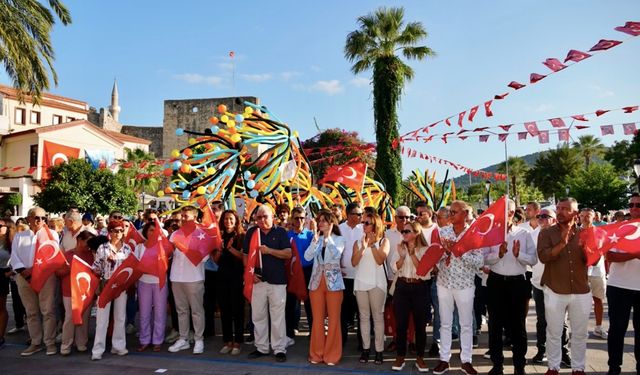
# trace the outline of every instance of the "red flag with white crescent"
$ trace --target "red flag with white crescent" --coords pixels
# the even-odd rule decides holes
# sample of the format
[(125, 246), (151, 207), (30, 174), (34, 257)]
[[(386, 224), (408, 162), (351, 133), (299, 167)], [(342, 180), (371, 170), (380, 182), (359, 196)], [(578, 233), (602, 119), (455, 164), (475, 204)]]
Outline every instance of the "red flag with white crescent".
[(207, 203), (201, 208), (203, 212), (202, 222), (200, 226), (205, 232), (208, 235), (212, 238), (213, 246), (212, 250), (221, 249), (222, 247), (222, 240), (218, 222), (216, 219), (215, 213), (212, 210), (211, 205)]
[(215, 239), (204, 230), (201, 225), (195, 224), (185, 223), (181, 228), (172, 234), (172, 240), (175, 246), (196, 266), (207, 256), (209, 255), (214, 248), (215, 243)]
[(470, 110), (468, 118), (468, 121), (473, 122), (473, 120), (479, 108), (479, 106), (475, 106), (470, 109)]
[(595, 51), (607, 50), (618, 45), (622, 43), (621, 41), (613, 40), (608, 40), (602, 39), (588, 51), (592, 52)]
[(554, 58), (548, 58), (543, 63), (545, 66), (554, 72), (556, 72), (565, 68), (566, 68), (566, 65), (562, 64), (558, 59)]
[(567, 56), (564, 61), (564, 62), (571, 61), (578, 62), (590, 57), (591, 57), (591, 55), (587, 53), (577, 50), (570, 50), (567, 55)]
[(168, 267), (168, 257), (172, 253), (173, 247), (171, 243), (164, 234), (157, 218), (155, 222), (154, 238), (150, 238), (145, 241), (145, 250), (143, 255), (138, 264), (138, 270), (143, 273), (153, 275), (159, 278), (159, 287), (163, 288), (166, 282)]
[(260, 229), (256, 227), (251, 235), (249, 244), (248, 249), (248, 254), (247, 263), (244, 270), (244, 284), (243, 293), (246, 298), (250, 303), (252, 299), (252, 295), (254, 280), (255, 270), (256, 266), (262, 266), (259, 262), (259, 248), (261, 244), (260, 239)]
[(524, 126), (530, 135), (531, 134), (532, 136), (536, 136), (539, 134), (539, 130), (535, 121), (533, 122), (526, 122), (525, 121)]
[(135, 249), (137, 245), (145, 242), (145, 239), (139, 231), (132, 225), (131, 225), (128, 230), (123, 240), (131, 249)]
[(68, 264), (64, 255), (60, 249), (59, 242), (57, 234), (45, 226), (38, 230), (35, 236), (35, 253), (30, 284), (32, 289), (38, 294), (46, 282), (55, 271)]
[[(338, 182), (358, 192), (359, 192), (363, 189), (366, 174), (367, 164), (363, 162), (357, 162), (340, 166), (333, 166), (328, 169), (324, 177), (319, 182), (320, 184), (333, 181)], [(413, 157), (417, 151), (411, 149), (410, 153), (414, 153)]]
[(632, 135), (636, 133), (636, 124), (634, 123), (627, 123), (623, 124), (623, 131), (625, 135)]
[(48, 168), (67, 162), (72, 158), (78, 159), (80, 154), (80, 149), (47, 141), (43, 141), (43, 157), (42, 164), (43, 170), (42, 179), (48, 179), (49, 175), (48, 172)]
[(117, 298), (137, 281), (142, 275), (138, 268), (139, 261), (132, 252), (128, 256), (113, 273), (105, 285), (98, 299), (98, 306), (103, 309), (108, 303)]
[(291, 246), (292, 258), (285, 261), (285, 266), (287, 271), (287, 291), (295, 295), (299, 301), (303, 301), (307, 299), (307, 288), (302, 267), (302, 264), (300, 259), (301, 255), (298, 250), (297, 245), (294, 239), (290, 239)]
[(431, 240), (430, 245), (427, 249), (425, 253), (420, 260), (416, 272), (418, 276), (424, 276), (435, 266), (445, 253), (445, 249), (441, 244), (439, 233), (439, 231), (437, 228), (431, 232)]
[(72, 321), (75, 325), (79, 325), (83, 324), (82, 314), (92, 305), (96, 290), (99, 283), (99, 278), (94, 274), (90, 265), (76, 255), (74, 255), (71, 265), (70, 277), (71, 287)]
[(584, 246), (590, 249), (599, 249), (600, 255), (605, 253), (613, 248), (629, 253), (635, 254), (640, 253), (640, 219), (635, 219), (592, 228), (584, 230), (580, 233), (580, 238)]
[(452, 253), (457, 256), (461, 256), (468, 251), (475, 250), (480, 248), (498, 245), (505, 241), (506, 215), (506, 207), (507, 197), (503, 196), (495, 202), (475, 221), (471, 225), (456, 244), (452, 247)]

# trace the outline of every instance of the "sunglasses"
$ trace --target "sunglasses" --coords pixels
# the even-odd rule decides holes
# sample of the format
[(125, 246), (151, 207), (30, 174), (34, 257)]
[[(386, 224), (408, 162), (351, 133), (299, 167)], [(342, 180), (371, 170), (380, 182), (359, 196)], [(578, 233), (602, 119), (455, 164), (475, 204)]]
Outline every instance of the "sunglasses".
[(353, 215), (355, 216), (362, 217), (363, 215), (363, 213), (355, 213), (351, 212), (353, 213), (349, 213), (349, 215)]
[(112, 219), (115, 220), (122, 220), (123, 218), (123, 216), (121, 215), (116, 215), (112, 216)]
[(640, 203), (629, 203), (629, 206), (627, 206), (631, 209), (632, 208), (640, 208)]
[(535, 218), (540, 219), (547, 219), (552, 218), (552, 216), (545, 214), (540, 214), (535, 216), (537, 217)]
[(176, 224), (174, 224), (169, 227), (174, 230), (180, 229), (180, 226)]
[(293, 220), (297, 220), (301, 221), (305, 220), (305, 217), (294, 217)]
[(401, 230), (400, 233), (404, 235), (409, 233), (413, 233), (413, 231), (411, 230)]
[(269, 217), (268, 215), (261, 215), (259, 216), (255, 216), (255, 219), (258, 220), (265, 219)]
[(45, 221), (48, 219), (44, 216), (34, 216), (34, 220), (37, 221)]
[(374, 223), (367, 221), (363, 221), (363, 225), (366, 226), (372, 225)]
[(402, 220), (409, 220), (410, 218), (410, 216), (403, 216), (397, 215), (396, 218)]
[(124, 233), (124, 229), (112, 229), (111, 232), (114, 233)]

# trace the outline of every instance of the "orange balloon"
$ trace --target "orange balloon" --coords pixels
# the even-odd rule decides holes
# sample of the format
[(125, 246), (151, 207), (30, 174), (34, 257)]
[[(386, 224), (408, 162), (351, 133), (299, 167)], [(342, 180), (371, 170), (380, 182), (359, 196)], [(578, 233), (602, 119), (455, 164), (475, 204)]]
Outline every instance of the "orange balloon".
[(166, 187), (164, 190), (165, 193), (168, 194), (172, 193), (173, 191), (174, 190), (169, 187)]
[(214, 125), (219, 123), (219, 119), (216, 117), (214, 116), (210, 118), (209, 121), (211, 124), (215, 124)]
[(191, 166), (188, 164), (182, 164), (181, 168), (180, 166), (180, 171), (184, 173), (189, 173), (191, 169)]
[(164, 170), (163, 173), (166, 176), (171, 176), (173, 174), (173, 170), (170, 168), (168, 168)]
[(183, 152), (186, 156), (191, 157), (193, 152), (192, 151), (190, 148), (186, 148)]
[(217, 106), (217, 111), (220, 113), (225, 113), (227, 112), (227, 108), (226, 105), (222, 104), (221, 104)]
[(227, 130), (229, 134), (236, 134), (237, 132), (236, 128), (234, 127), (229, 127)]
[(200, 196), (197, 200), (197, 202), (201, 207), (205, 205), (206, 205), (207, 201), (205, 197), (204, 196)]

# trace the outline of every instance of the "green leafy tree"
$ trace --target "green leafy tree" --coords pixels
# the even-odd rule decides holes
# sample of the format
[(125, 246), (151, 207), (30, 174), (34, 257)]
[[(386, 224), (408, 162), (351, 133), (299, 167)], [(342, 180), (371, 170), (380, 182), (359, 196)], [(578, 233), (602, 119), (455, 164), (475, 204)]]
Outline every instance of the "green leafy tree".
[(510, 196), (515, 197), (515, 201), (518, 206), (521, 200), (519, 194), (519, 184), (525, 177), (529, 169), (528, 165), (522, 158), (518, 157), (508, 157), (507, 162), (503, 162), (498, 165), (497, 170), (498, 172), (503, 174), (507, 173), (507, 163), (508, 165), (509, 184), (510, 192)]
[(351, 70), (355, 75), (373, 69), (373, 101), (376, 142), (376, 169), (380, 175), (391, 197), (397, 202), (401, 190), (402, 166), (399, 147), (394, 148), (392, 142), (399, 137), (397, 107), (405, 84), (414, 77), (414, 70), (402, 60), (398, 54), (409, 60), (421, 60), (429, 56), (434, 56), (436, 52), (425, 46), (417, 46), (428, 35), (421, 22), (404, 22), (404, 8), (389, 8), (381, 7), (374, 12), (357, 19), (358, 29), (348, 34), (344, 50), (346, 59), (353, 64)]
[(619, 178), (618, 174), (613, 166), (609, 164), (592, 164), (587, 168), (582, 170), (573, 176), (569, 176), (566, 181), (571, 190), (571, 195), (578, 201), (581, 206), (590, 207), (602, 212), (623, 208), (626, 201), (627, 186), (625, 181)]
[(156, 159), (154, 155), (141, 149), (136, 149), (132, 150), (127, 148), (126, 151), (125, 159), (119, 160), (121, 167), (118, 171), (118, 175), (125, 179), (127, 186), (137, 194), (145, 193), (155, 195), (161, 182), (161, 166), (156, 164)]
[(528, 184), (532, 184), (536, 187), (543, 193), (545, 197), (550, 197), (554, 195), (560, 197), (565, 195), (566, 181), (567, 177), (575, 175), (582, 167), (581, 159), (576, 149), (569, 147), (565, 144), (563, 144), (554, 149), (549, 150), (542, 153), (533, 166), (527, 173), (526, 178)]
[(583, 158), (585, 163), (585, 168), (589, 167), (592, 158), (597, 156), (599, 157), (603, 155), (607, 147), (601, 144), (600, 140), (596, 137), (592, 135), (583, 135), (578, 138), (578, 141), (573, 143), (573, 147), (578, 151)]
[(18, 193), (7, 195), (4, 201), (4, 204), (8, 211), (12, 211), (11, 212), (12, 215), (17, 216), (17, 206), (21, 205), (23, 201), (22, 199), (22, 195)]
[(50, 10), (41, 1), (29, 0), (0, 0), (0, 60), (3, 64), (8, 77), (12, 80), (13, 86), (18, 89), (21, 95), (27, 94), (33, 96), (35, 101), (39, 102), (41, 94), (50, 87), (49, 72), (57, 86), (58, 78), (53, 66), (54, 54), (50, 36), (55, 20), (52, 10), (63, 25), (71, 24), (71, 16), (65, 5), (60, 0), (48, 0)]
[(82, 159), (72, 159), (68, 162), (49, 168), (50, 178), (43, 187), (42, 191), (34, 196), (35, 203), (49, 212), (64, 212), (71, 206), (76, 205), (82, 212), (101, 213), (107, 213), (116, 209), (126, 213), (133, 213), (137, 207), (137, 201), (135, 193), (127, 187), (126, 182), (122, 176), (114, 175), (109, 169), (93, 169), (89, 163)]
[[(604, 154), (604, 159), (613, 165), (620, 174), (627, 176), (635, 176), (633, 169), (634, 160), (640, 159), (640, 132), (636, 133), (631, 141), (625, 140), (614, 143)], [(636, 179), (635, 184), (637, 185), (640, 180)]]

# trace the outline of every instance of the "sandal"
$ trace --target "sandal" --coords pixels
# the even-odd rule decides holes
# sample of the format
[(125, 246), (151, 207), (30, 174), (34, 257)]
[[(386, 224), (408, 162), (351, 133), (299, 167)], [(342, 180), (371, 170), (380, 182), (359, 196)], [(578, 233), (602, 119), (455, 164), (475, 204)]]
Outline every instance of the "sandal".
[(382, 365), (383, 363), (383, 353), (381, 352), (376, 352), (375, 357), (374, 363), (377, 365)]
[(362, 351), (359, 361), (361, 363), (367, 363), (369, 360), (370, 354), (370, 350), (368, 349), (366, 349)]
[(154, 345), (152, 350), (154, 351), (152, 352), (160, 352), (162, 348), (162, 346), (158, 344), (159, 345)]
[(138, 352), (144, 352), (149, 346), (149, 344), (143, 344), (139, 346), (136, 350)]

